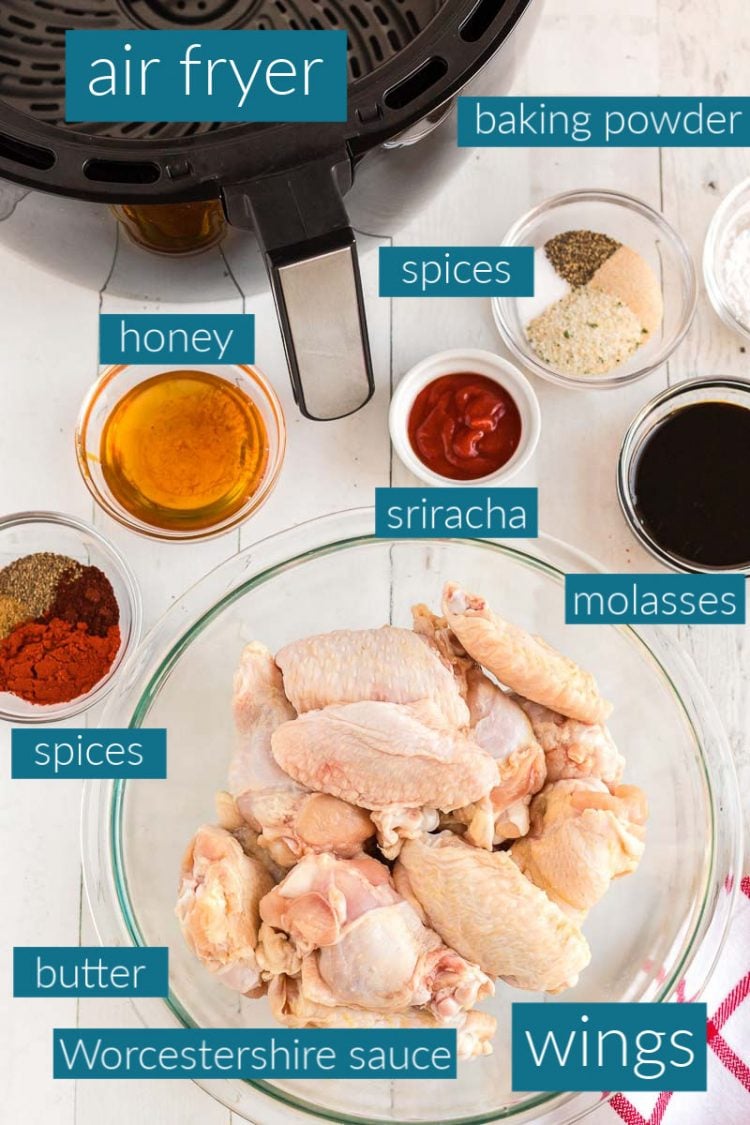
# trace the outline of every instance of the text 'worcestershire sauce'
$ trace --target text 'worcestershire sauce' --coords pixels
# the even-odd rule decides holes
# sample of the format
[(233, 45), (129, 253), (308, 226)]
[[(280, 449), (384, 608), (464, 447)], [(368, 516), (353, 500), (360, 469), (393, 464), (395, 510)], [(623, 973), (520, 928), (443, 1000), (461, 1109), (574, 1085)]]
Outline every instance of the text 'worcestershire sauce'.
[(701, 567), (742, 569), (750, 564), (750, 410), (734, 404), (716, 401), (697, 403), (679, 409), (657, 426), (644, 441), (631, 473), (631, 487), (636, 513), (645, 531), (655, 543), (678, 558)]

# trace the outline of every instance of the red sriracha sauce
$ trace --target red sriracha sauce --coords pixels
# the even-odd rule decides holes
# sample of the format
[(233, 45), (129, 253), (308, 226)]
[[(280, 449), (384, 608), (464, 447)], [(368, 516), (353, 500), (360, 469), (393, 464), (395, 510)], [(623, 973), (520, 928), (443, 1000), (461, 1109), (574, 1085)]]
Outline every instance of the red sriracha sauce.
[(480, 374), (459, 373), (441, 376), (427, 385), (416, 397), (408, 419), (408, 434), (410, 443), (417, 456), (431, 471), (453, 480), (472, 480), (486, 476), (497, 471), (511, 459), (519, 444), (522, 427), (520, 414), (516, 403), (507, 391), (491, 378)]

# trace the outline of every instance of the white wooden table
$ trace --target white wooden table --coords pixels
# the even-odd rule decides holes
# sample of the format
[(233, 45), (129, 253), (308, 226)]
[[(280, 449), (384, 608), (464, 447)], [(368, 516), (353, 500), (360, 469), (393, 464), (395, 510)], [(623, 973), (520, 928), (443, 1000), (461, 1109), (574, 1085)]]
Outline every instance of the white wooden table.
[[(500, 349), (486, 301), (387, 301), (376, 298), (375, 240), (364, 239), (364, 267), (378, 390), (367, 410), (339, 423), (320, 425), (300, 419), (293, 406), (269, 296), (245, 301), (229, 278), (227, 299), (216, 311), (252, 310), (258, 316), (258, 361), (282, 395), (290, 425), (289, 452), (281, 481), (269, 505), (241, 531), (197, 547), (161, 546), (128, 535), (96, 510), (78, 475), (71, 439), (80, 400), (97, 373), (97, 313), (125, 308), (128, 303), (65, 283), (0, 250), (0, 318), (2, 349), (0, 513), (45, 507), (90, 519), (125, 550), (142, 584), (147, 625), (205, 571), (266, 534), (334, 510), (372, 503), (375, 485), (412, 483), (390, 452), (386, 418), (391, 387), (412, 363), (438, 348), (471, 346)], [(240, 1125), (240, 1121), (189, 1082), (52, 1082), (51, 1029), (55, 1026), (132, 1026), (136, 1019), (126, 1001), (10, 1000), (10, 947), (15, 944), (71, 944), (96, 940), (82, 895), (78, 835), (79, 783), (9, 783), (9, 731), (5, 729), (0, 797), (0, 852), (4, 877), (0, 915), (0, 1120), (12, 1125), (125, 1125), (146, 1119), (151, 1125)], [(745, 0), (628, 0), (547, 0), (546, 12), (516, 92), (542, 94), (744, 94), (750, 36)], [(394, 239), (400, 244), (494, 243), (521, 212), (552, 193), (583, 186), (621, 188), (660, 208), (685, 236), (697, 262), (708, 222), (722, 195), (750, 171), (747, 152), (708, 150), (477, 151), (426, 211)], [(749, 374), (740, 341), (722, 327), (702, 293), (693, 331), (667, 368), (626, 390), (578, 395), (537, 382), (543, 416), (543, 435), (535, 460), (516, 483), (538, 485), (543, 530), (582, 547), (611, 570), (656, 569), (624, 525), (615, 497), (614, 468), (620, 440), (635, 409), (666, 385), (695, 374)], [(748, 630), (725, 627), (681, 631), (681, 642), (693, 657), (725, 719), (744, 793), (750, 789)]]

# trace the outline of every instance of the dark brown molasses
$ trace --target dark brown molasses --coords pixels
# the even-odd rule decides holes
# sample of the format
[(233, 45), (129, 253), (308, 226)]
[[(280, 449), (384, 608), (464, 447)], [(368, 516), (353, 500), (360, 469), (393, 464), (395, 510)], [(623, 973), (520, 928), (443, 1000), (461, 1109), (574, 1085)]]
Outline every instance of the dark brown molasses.
[(644, 441), (631, 472), (631, 488), (637, 517), (650, 538), (671, 555), (700, 567), (742, 569), (750, 564), (750, 409), (729, 403), (716, 401), (697, 403), (679, 409), (659, 424)]

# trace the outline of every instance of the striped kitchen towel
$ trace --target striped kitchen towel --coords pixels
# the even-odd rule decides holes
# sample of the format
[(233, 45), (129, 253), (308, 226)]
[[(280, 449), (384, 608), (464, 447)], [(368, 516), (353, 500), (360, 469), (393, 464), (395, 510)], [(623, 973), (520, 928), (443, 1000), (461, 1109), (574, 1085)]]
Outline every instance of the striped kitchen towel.
[[(739, 900), (726, 945), (704, 996), (708, 1009), (707, 1038), (708, 1050), (707, 1093), (616, 1094), (591, 1117), (592, 1125), (692, 1125), (749, 1125), (750, 1114), (750, 874), (742, 879)], [(681, 999), (679, 987), (676, 999)]]

